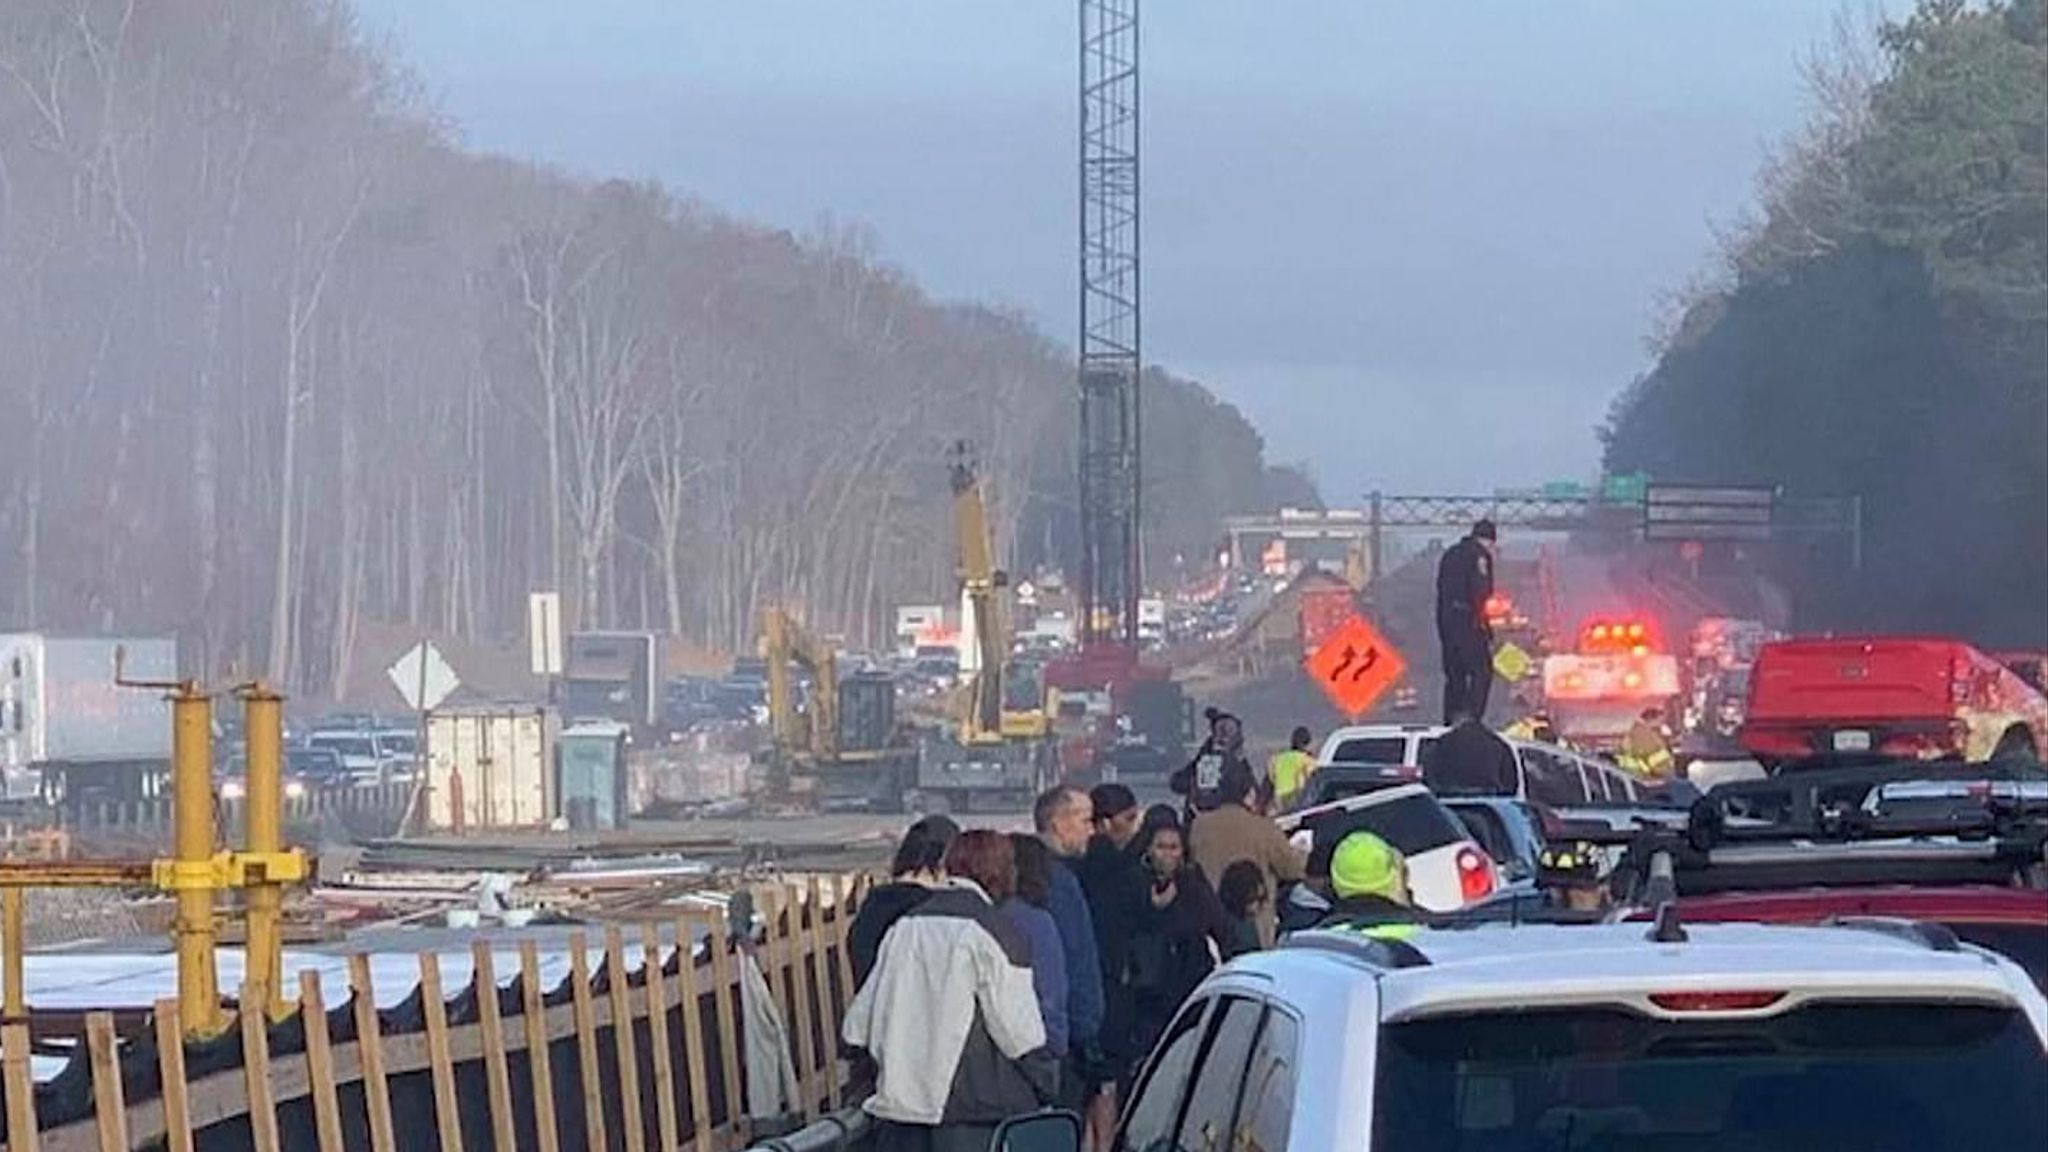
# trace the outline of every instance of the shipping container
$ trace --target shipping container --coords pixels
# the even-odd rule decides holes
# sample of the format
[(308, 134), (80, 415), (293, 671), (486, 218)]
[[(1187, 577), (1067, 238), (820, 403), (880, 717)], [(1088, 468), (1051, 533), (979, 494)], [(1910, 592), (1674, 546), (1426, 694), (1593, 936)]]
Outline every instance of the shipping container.
[(447, 708), (429, 714), (427, 772), (424, 817), (428, 828), (437, 830), (540, 827), (561, 813), (553, 788), (553, 746), (556, 726), (553, 715), (545, 708), (528, 705)]

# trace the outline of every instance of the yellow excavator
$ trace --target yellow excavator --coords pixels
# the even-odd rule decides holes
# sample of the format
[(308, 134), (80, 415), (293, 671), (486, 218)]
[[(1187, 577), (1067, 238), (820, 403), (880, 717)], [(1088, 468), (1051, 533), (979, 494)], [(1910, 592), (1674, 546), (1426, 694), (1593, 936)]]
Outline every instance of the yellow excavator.
[(973, 645), (951, 713), (951, 732), (928, 737), (921, 755), (912, 806), (927, 812), (1025, 807), (1058, 777), (1057, 744), (1051, 733), (1051, 718), (1057, 711), (1056, 700), (1045, 690), (1040, 669), (1013, 663), (1009, 616), (1001, 595), (1009, 580), (995, 565), (985, 494), (965, 443), (956, 446), (949, 471), (964, 612), (963, 631)]
[[(760, 612), (761, 650), (765, 662), (772, 744), (769, 762), (771, 789), (822, 810), (898, 810), (916, 766), (917, 750), (904, 739), (895, 719), (895, 680), (879, 672), (840, 677), (835, 647), (807, 631), (787, 608), (773, 604)], [(795, 668), (809, 673), (810, 688), (799, 708)]]

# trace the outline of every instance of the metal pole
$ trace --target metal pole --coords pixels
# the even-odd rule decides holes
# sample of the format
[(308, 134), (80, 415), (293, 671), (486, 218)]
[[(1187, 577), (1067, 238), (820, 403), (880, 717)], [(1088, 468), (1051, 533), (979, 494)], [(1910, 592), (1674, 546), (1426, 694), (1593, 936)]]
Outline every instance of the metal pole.
[(1377, 588), (1382, 570), (1383, 497), (1381, 492), (1375, 490), (1370, 494), (1369, 511), (1369, 570), (1367, 580), (1369, 588)]
[(10, 887), (0, 891), (0, 933), (4, 933), (0, 946), (4, 946), (4, 997), (0, 997), (0, 1019), (9, 1024), (26, 1023), (27, 1009), (25, 994), (25, 891), (20, 888)]
[[(283, 792), (282, 697), (259, 682), (248, 687), (243, 694), (247, 748), (246, 851), (261, 859), (268, 859), (283, 851)], [(281, 933), (282, 886), (267, 876), (267, 869), (257, 873), (264, 877), (250, 884), (246, 897), (248, 924), (246, 946), (247, 980), (265, 1013), (275, 1021), (287, 1013), (282, 994)]]
[(175, 930), (181, 1019), (190, 1033), (205, 1035), (222, 1030), (215, 951), (214, 894), (211, 875), (216, 834), (211, 772), (211, 701), (196, 681), (181, 682), (171, 700), (173, 711), (174, 870), (178, 882)]

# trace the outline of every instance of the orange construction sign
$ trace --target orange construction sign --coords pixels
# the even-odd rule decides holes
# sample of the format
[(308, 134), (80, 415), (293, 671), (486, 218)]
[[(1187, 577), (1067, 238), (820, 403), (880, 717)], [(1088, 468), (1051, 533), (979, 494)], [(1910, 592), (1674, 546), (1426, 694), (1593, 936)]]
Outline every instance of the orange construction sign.
[(1319, 684), (1339, 711), (1353, 718), (1364, 714), (1383, 694), (1401, 680), (1407, 669), (1405, 657), (1368, 622), (1354, 613), (1305, 662), (1305, 670)]

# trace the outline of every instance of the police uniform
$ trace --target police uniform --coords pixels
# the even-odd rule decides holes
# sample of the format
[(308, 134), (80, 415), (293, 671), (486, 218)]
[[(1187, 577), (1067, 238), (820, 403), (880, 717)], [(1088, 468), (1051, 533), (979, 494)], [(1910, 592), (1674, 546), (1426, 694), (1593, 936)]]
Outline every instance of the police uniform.
[(1494, 590), (1493, 557), (1480, 537), (1492, 538), (1492, 524), (1484, 522), (1447, 550), (1440, 562), (1437, 578), (1437, 623), (1445, 675), (1444, 710), (1447, 725), (1464, 711), (1483, 721), (1493, 678), (1490, 628), (1484, 609)]

